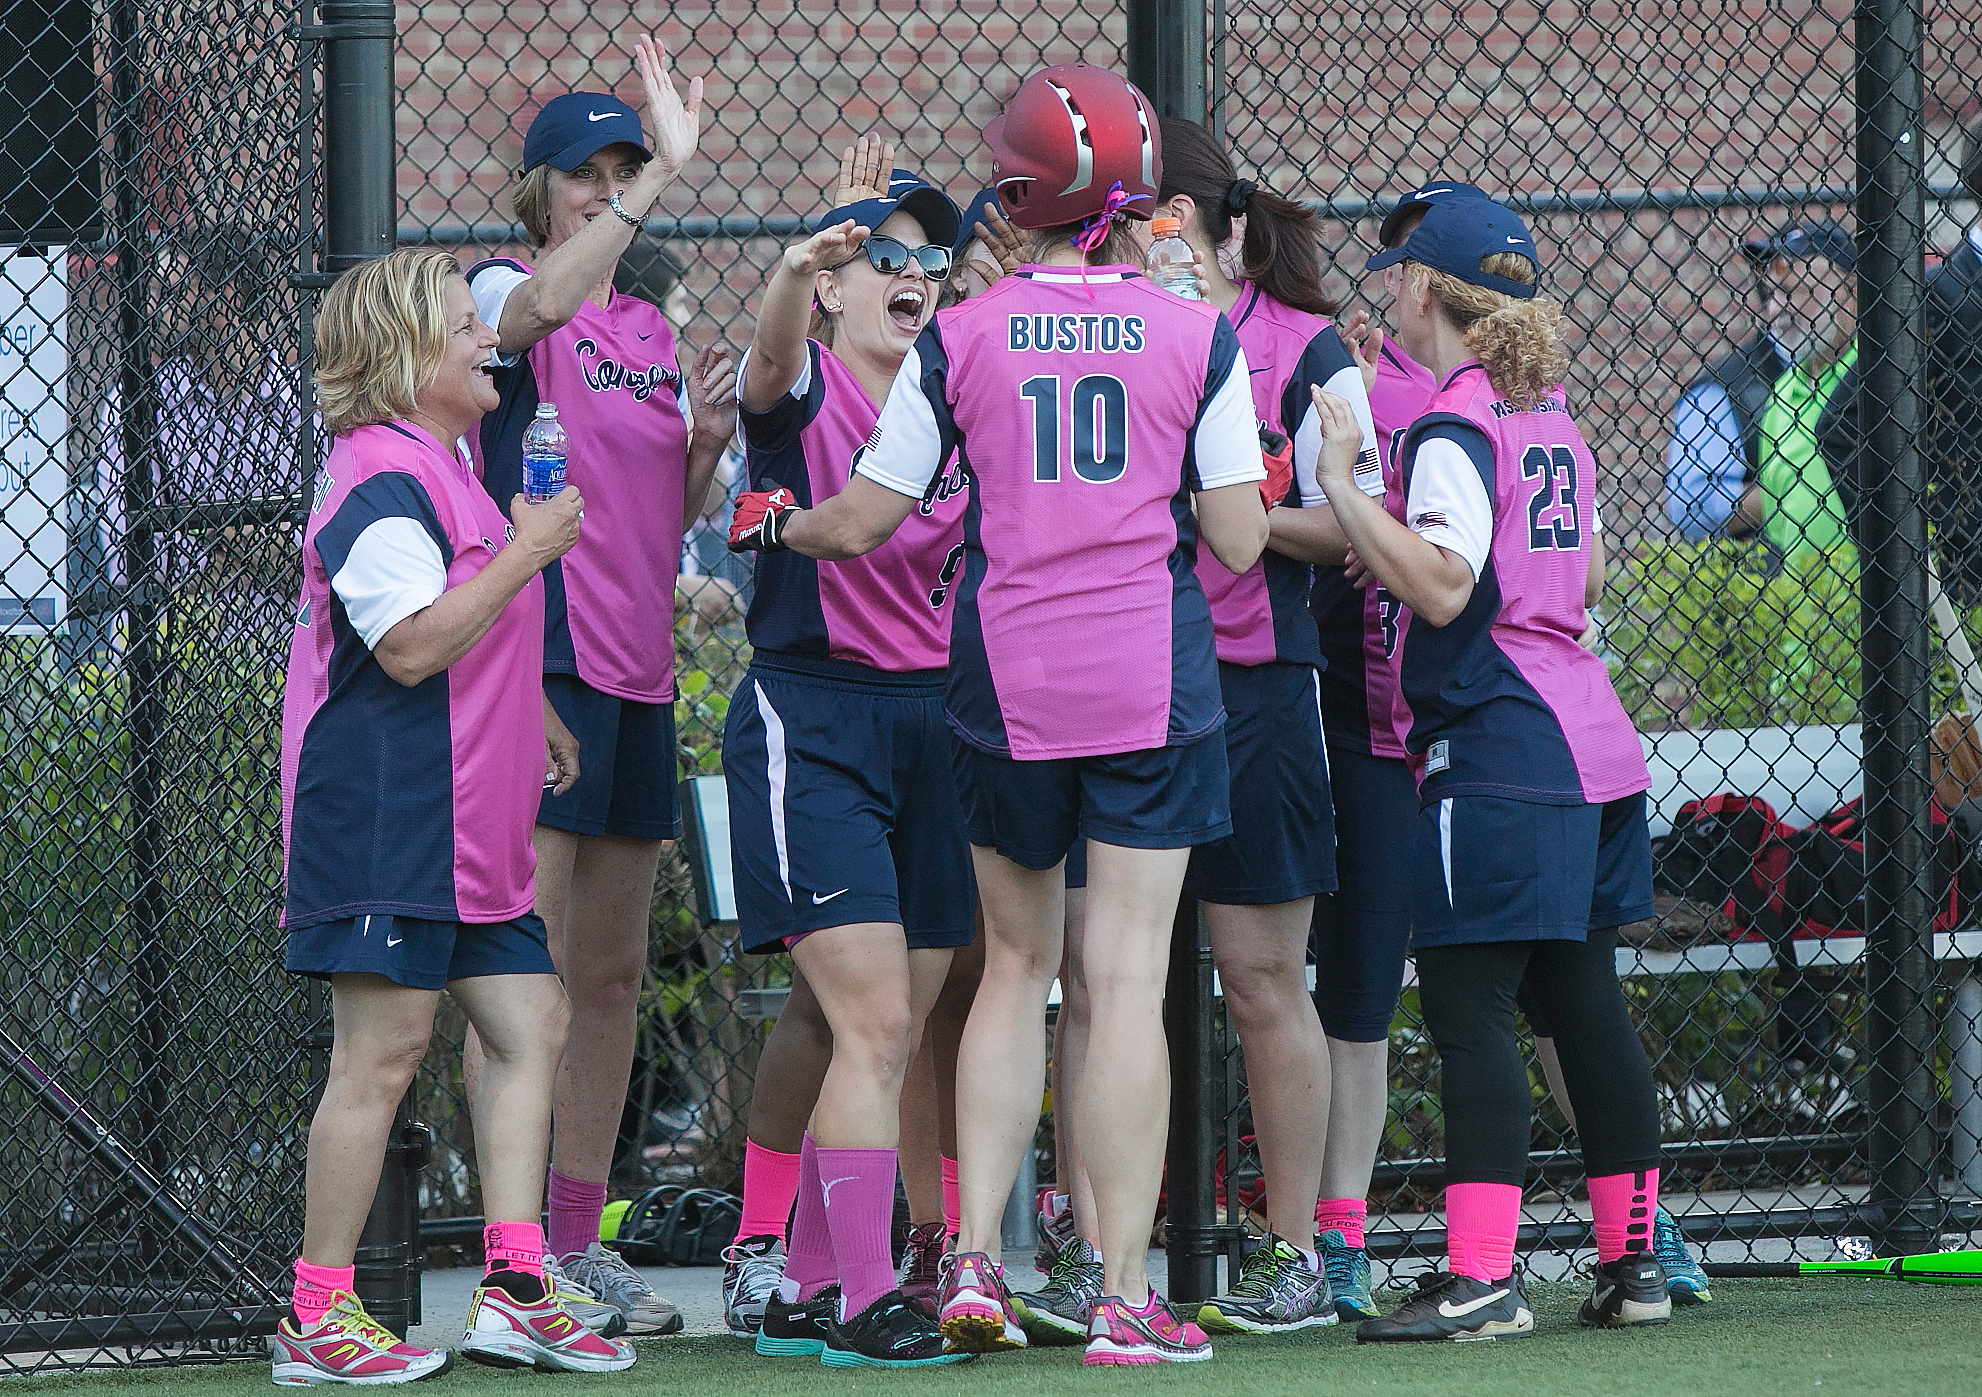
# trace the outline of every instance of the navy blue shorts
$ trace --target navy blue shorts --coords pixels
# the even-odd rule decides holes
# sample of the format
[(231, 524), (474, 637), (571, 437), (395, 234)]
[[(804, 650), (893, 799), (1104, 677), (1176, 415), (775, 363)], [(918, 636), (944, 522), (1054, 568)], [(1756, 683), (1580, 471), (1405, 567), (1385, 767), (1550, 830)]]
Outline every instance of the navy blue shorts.
[(942, 676), (889, 674), (846, 662), (760, 654), (730, 700), (723, 755), (740, 932), (745, 948), (763, 953), (784, 950), (785, 939), (831, 927), (872, 922), (901, 924), (911, 949), (969, 945), (973, 932), (974, 882), (954, 784)]
[(1044, 871), (1061, 864), (1078, 836), (1126, 847), (1156, 849), (1187, 848), (1231, 834), (1229, 773), (1222, 734), (1215, 731), (1187, 745), (1072, 758), (1025, 761), (983, 751), (958, 737), (954, 743), (956, 782), (970, 843), (991, 849), (1026, 868)]
[(579, 835), (609, 835), (658, 840), (679, 839), (681, 831), (676, 796), (675, 718), (672, 704), (646, 704), (594, 690), (575, 675), (545, 674), (544, 687), (553, 707), (579, 743), (580, 778), (563, 796), (544, 791), (537, 820), (540, 824)]
[(533, 912), (508, 921), (488, 924), (415, 919), (384, 914), (362, 915), (290, 930), (284, 969), (321, 980), (342, 973), (374, 973), (403, 986), (437, 991), (452, 981), (495, 975), (556, 973), (542, 920)]
[(1232, 835), (1194, 848), (1183, 889), (1187, 897), (1227, 905), (1274, 905), (1329, 891), (1336, 887), (1336, 835), (1328, 756), (1323, 739), (1318, 670), (1294, 663), (1244, 666), (1222, 662), (1218, 665), (1226, 719), (1224, 733), (1230, 778)]
[(1384, 1041), (1398, 1003), (1411, 931), (1411, 866), (1420, 799), (1406, 762), (1349, 750), (1331, 750), (1333, 798), (1339, 815), (1337, 852), (1338, 890), (1316, 900), (1314, 927), (1317, 1008), (1327, 1036), (1345, 1042)]
[(1523, 940), (1584, 940), (1588, 931), (1646, 919), (1654, 914), (1645, 798), (1642, 792), (1597, 805), (1557, 806), (1484, 796), (1463, 796), (1434, 801), (1419, 812), (1416, 828), (1412, 940), (1417, 947)]

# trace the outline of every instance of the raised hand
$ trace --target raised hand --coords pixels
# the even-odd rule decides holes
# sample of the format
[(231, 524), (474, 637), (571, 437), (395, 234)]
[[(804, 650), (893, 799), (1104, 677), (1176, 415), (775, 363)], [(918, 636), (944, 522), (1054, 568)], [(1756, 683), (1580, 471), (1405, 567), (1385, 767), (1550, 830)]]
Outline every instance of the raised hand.
[(1315, 385), (1311, 391), (1318, 422), (1323, 434), (1323, 445), (1317, 461), (1317, 473), (1325, 493), (1332, 500), (1338, 497), (1338, 492), (1354, 492), (1354, 470), (1362, 445), (1362, 431), (1351, 405), (1344, 399)]
[(726, 441), (734, 434), (737, 412), (736, 374), (730, 349), (725, 345), (712, 345), (697, 352), (685, 375), (687, 393), (696, 434)]
[(849, 219), (818, 231), (805, 241), (790, 248), (784, 254), (784, 267), (797, 276), (809, 276), (820, 270), (836, 266), (847, 260), (863, 246), (871, 230)]
[(893, 142), (873, 133), (867, 133), (843, 150), (838, 179), (831, 207), (840, 208), (867, 199), (886, 196), (891, 181), (896, 152)]
[(986, 208), (984, 218), (974, 225), (974, 233), (995, 256), (1004, 275), (1013, 274), (1022, 263), (1030, 244), (1029, 235), (1011, 225), (998, 207), (994, 204)]
[(1338, 320), (1335, 325), (1339, 337), (1357, 364), (1363, 376), (1366, 393), (1374, 387), (1383, 339), (1383, 332), (1371, 319), (1367, 311), (1359, 309), (1345, 320)]
[(675, 178), (698, 148), (703, 82), (699, 75), (690, 79), (685, 104), (676, 90), (665, 46), (652, 36), (641, 36), (634, 44), (635, 65), (644, 87), (647, 118), (653, 129), (653, 150), (666, 178)]

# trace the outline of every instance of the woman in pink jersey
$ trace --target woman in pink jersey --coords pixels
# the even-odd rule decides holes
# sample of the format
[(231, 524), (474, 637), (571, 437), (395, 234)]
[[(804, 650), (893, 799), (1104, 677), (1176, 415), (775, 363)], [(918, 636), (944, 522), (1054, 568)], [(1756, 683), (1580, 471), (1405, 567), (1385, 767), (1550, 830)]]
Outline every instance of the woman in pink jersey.
[(277, 1385), (394, 1384), (444, 1372), (452, 1355), (399, 1343), (367, 1315), (353, 1292), (354, 1251), (370, 1211), (393, 1114), (426, 1052), (440, 990), (446, 987), (484, 1036), (488, 1056), (474, 1104), (484, 1204), (487, 1273), (474, 1298), (462, 1351), (483, 1363), (575, 1371), (618, 1371), (634, 1363), (633, 1348), (593, 1335), (546, 1282), (540, 1212), (554, 1070), (563, 1046), (568, 1013), (533, 905), (531, 818), (548, 760), (559, 790), (579, 777), (576, 747), (549, 707), (541, 681), (543, 589), (538, 576), (576, 543), (584, 509), (576, 488), (540, 505), (513, 501), (513, 532), (455, 444), (497, 400), (484, 363), (495, 339), (446, 251), (408, 249), (347, 272), (327, 293), (315, 326), (322, 418), (336, 439), (317, 482), (303, 545), (304, 588), (292, 640), (283, 722), (286, 969), (331, 983), (334, 1031), (329, 1077), (310, 1132), (305, 1230), (293, 1291), (294, 1312), (270, 1341)]
[[(742, 941), (749, 950), (791, 952), (801, 995), (831, 1030), (826, 1071), (765, 1079), (766, 1092), (787, 1101), (816, 1085), (799, 1151), (796, 1203), (780, 1295), (765, 1300), (755, 1348), (770, 1356), (819, 1354), (829, 1366), (907, 1367), (954, 1361), (928, 1315), (898, 1288), (890, 1242), (903, 1081), (956, 949), (973, 938), (972, 887), (942, 711), (955, 571), (962, 544), (962, 480), (945, 477), (917, 515), (879, 550), (829, 563), (790, 551), (761, 554), (747, 623), (754, 658), (729, 708), (723, 750)], [(958, 211), (946, 195), (893, 163), (893, 146), (866, 137), (843, 156), (842, 203), (781, 260), (763, 294), (754, 338), (740, 374), (741, 417), (751, 487), (813, 506), (841, 493), (874, 434), (878, 408), (903, 357), (932, 316), (959, 232)], [(930, 1240), (941, 1257), (940, 1194)]]
[[(1559, 392), (1569, 361), (1558, 340), (1559, 307), (1536, 293), (1540, 264), (1522, 220), (1496, 203), (1475, 199), (1434, 203), (1402, 244), (1371, 257), (1371, 270), (1402, 264), (1391, 307), (1397, 341), (1439, 386), (1397, 447), (1406, 508), (1401, 522), (1374, 500), (1336, 500), (1359, 566), (1413, 613), (1399, 659), (1411, 762), (1419, 777), (1412, 930), (1425, 1022), (1440, 1051), (1447, 1162), (1448, 1270), (1422, 1279), (1418, 1293), (1391, 1315), (1364, 1321), (1357, 1338), (1372, 1342), (1461, 1340), (1529, 1334), (1534, 1322), (1513, 1257), (1529, 1144), (1531, 1099), (1512, 1019), (1524, 978), (1557, 1030), (1584, 1154), (1599, 1258), (1596, 1288), (1578, 1316), (1586, 1326), (1662, 1324), (1671, 1313), (1663, 1272), (1651, 1249), (1661, 1138), (1651, 1073), (1614, 973), (1617, 926), (1652, 915), (1643, 751), (1600, 660), (1581, 646), (1588, 590), (1602, 566), (1592, 458)], [(1347, 486), (1354, 461), (1353, 419), (1339, 400), (1316, 393), (1325, 418), (1324, 484)]]
[(1093, 1177), (1107, 1294), (1093, 1306), (1085, 1363), (1150, 1363), (1208, 1358), (1206, 1337), (1150, 1290), (1144, 1265), (1167, 1129), (1168, 1075), (1160, 1012), (1170, 927), (1192, 846), (1230, 834), (1229, 793), (1211, 616), (1193, 568), (1198, 537), (1235, 574), (1251, 568), (1267, 538), (1260, 451), (1244, 353), (1221, 313), (1154, 288), (1135, 268), (1141, 250), (1128, 219), (1148, 216), (1162, 173), (1157, 117), (1140, 91), (1108, 71), (1071, 63), (1032, 74), (986, 133), (1001, 203), (1034, 237), (1031, 262), (984, 294), (940, 313), (903, 360), (872, 440), (843, 491), (809, 510), (779, 491), (744, 497), (731, 535), (741, 546), (843, 560), (871, 553), (941, 489), (952, 450), (969, 482), (945, 703), (987, 935), (986, 971), (965, 1032), (958, 1079), (962, 1225), (942, 1312), (942, 1330), (959, 1348), (987, 1350), (1024, 1344), (998, 1262), (1001, 1210), (1036, 1125), (1044, 1064), (1043, 1014), (1064, 936), (1064, 858), (1080, 830), (1089, 846), (1086, 976), (1094, 1008), (1076, 1121), (1086, 1156), (1114, 1162)]
[(677, 837), (672, 616), (683, 534), (696, 517), (732, 428), (734, 410), (726, 350), (705, 350), (684, 373), (670, 325), (650, 302), (613, 291), (614, 271), (659, 198), (696, 151), (702, 79), (679, 100), (662, 48), (642, 35), (633, 51), (655, 137), (650, 152), (636, 110), (609, 94), (571, 93), (548, 100), (530, 123), (513, 198), (534, 254), (530, 263), (502, 257), (478, 263), (467, 274), (480, 314), (501, 336), (491, 369), (501, 399), (470, 438), (489, 495), (503, 506), (522, 486), (521, 440), (540, 405), (554, 405), (569, 440), (568, 478), (591, 502), (587, 529), (572, 553), (546, 573), (545, 690), (584, 751), (583, 776), (570, 791), (543, 793), (534, 838), (539, 858), (538, 903), (572, 1007), (572, 1027), (558, 1089), (549, 1207), (551, 1252), (568, 1277), (619, 1308), (633, 1335), (675, 1332), (681, 1314), (599, 1239), (599, 1226), (632, 1064), (653, 886), (664, 842)]

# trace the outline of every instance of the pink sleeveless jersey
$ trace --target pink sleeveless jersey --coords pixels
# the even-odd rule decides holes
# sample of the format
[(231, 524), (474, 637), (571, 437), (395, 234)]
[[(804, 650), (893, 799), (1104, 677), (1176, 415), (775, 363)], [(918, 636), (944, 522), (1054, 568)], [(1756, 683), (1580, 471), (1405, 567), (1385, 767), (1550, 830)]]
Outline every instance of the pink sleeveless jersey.
[[(1382, 587), (1354, 588), (1342, 568), (1317, 568), (1310, 603), (1327, 667), (1321, 678), (1322, 708), (1330, 745), (1390, 759), (1403, 759), (1410, 716), (1399, 687), (1397, 656), (1411, 620), (1409, 610)], [(1437, 388), (1431, 374), (1386, 338), (1368, 396), (1382, 458), (1385, 510), (1401, 522), (1406, 515), (1396, 450), (1406, 428), (1422, 414)]]
[(1401, 677), (1412, 720), (1407, 742), (1425, 801), (1472, 793), (1558, 804), (1600, 803), (1647, 789), (1649, 778), (1638, 735), (1619, 701), (1602, 661), (1577, 643), (1588, 622), (1584, 602), (1595, 510), (1595, 462), (1558, 389), (1529, 410), (1516, 410), (1496, 392), (1477, 360), (1456, 368), (1404, 438), (1400, 453), (1406, 498), (1425, 443), (1439, 437), (1463, 450), (1492, 502), (1491, 550), (1466, 609), (1448, 626), (1412, 625), (1402, 647)]
[(381, 538), (406, 543), (445, 570), (445, 589), (459, 586), (487, 567), (509, 538), (507, 521), (461, 458), (415, 427), (394, 423), (359, 428), (337, 440), (318, 478), (303, 543), (304, 584), (288, 665), (281, 768), (286, 885), (284, 923), (293, 927), (370, 913), (473, 922), (504, 921), (531, 911), (534, 899), (532, 834), (546, 762), (542, 713), (543, 587), (534, 577), (475, 644), (448, 669), (408, 688), (387, 675), (353, 625), (334, 579), (349, 593), (389, 587), (405, 568), (379, 552)]
[[(1320, 428), (1309, 421), (1314, 412), (1310, 390), (1317, 387), (1344, 397), (1360, 410), (1365, 394), (1359, 369), (1327, 319), (1282, 304), (1249, 284), (1244, 284), (1230, 318), (1249, 366), (1250, 389), (1259, 423), (1292, 439), (1297, 469), (1285, 505), (1314, 506), (1324, 502), (1314, 475)], [(1236, 576), (1201, 548), (1195, 567), (1213, 616), (1218, 658), (1223, 662), (1249, 666), (1278, 662), (1322, 666), (1325, 662), (1307, 607), (1314, 568), (1268, 548), (1246, 573)], [(1373, 437), (1364, 444), (1370, 471), (1377, 469), (1377, 440)]]
[[(953, 464), (887, 543), (858, 559), (819, 562), (792, 551), (759, 555), (746, 630), (757, 650), (842, 660), (893, 673), (943, 669), (949, 664), (951, 593), (961, 561), (964, 476)], [(808, 341), (809, 368), (792, 390), (767, 412), (739, 414), (752, 489), (789, 488), (806, 508), (841, 493), (873, 433), (879, 411), (848, 367), (821, 344)]]
[[(672, 702), (675, 695), (672, 618), (681, 551), (688, 431), (686, 398), (671, 328), (651, 302), (616, 293), (605, 308), (587, 300), (573, 320), (530, 348), (515, 363), (492, 370), (503, 400), (469, 439), (490, 496), (505, 510), (521, 486), (521, 438), (540, 402), (555, 403), (569, 442), (567, 478), (586, 501), (585, 526), (577, 545), (546, 573), (546, 671), (576, 674), (593, 689), (644, 703)], [(532, 269), (512, 259), (495, 259), (470, 269), (470, 281), (488, 268)]]
[(1213, 308), (1162, 292), (1130, 268), (1024, 268), (979, 297), (940, 313), (903, 363), (859, 473), (903, 494), (926, 495), (950, 449), (957, 449), (970, 482), (947, 702), (951, 724), (967, 742), (1021, 760), (1068, 758), (1185, 744), (1213, 731), (1222, 720), (1210, 614), (1193, 568), (1197, 543), (1191, 492), (1264, 479), (1245, 359), (1228, 321)]

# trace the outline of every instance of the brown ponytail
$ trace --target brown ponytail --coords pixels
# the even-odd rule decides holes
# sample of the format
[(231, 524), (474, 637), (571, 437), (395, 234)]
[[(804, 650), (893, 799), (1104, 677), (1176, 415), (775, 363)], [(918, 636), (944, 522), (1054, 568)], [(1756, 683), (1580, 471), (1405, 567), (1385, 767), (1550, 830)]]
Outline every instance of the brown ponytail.
[(1163, 172), (1158, 201), (1183, 195), (1193, 199), (1206, 237), (1216, 246), (1231, 238), (1233, 218), (1242, 212), (1246, 217), (1242, 275), (1267, 295), (1284, 304), (1317, 315), (1334, 317), (1341, 307), (1324, 292), (1318, 219), (1312, 211), (1239, 176), (1228, 154), (1200, 124), (1174, 118), (1160, 120)]
[[(1424, 272), (1435, 302), (1451, 323), (1461, 331), (1466, 346), (1478, 358), (1497, 392), (1516, 408), (1525, 411), (1544, 398), (1566, 375), (1570, 361), (1560, 342), (1561, 306), (1545, 295), (1523, 300), (1471, 283), (1408, 259), (1405, 273)], [(1535, 265), (1523, 254), (1504, 252), (1489, 255), (1481, 261), (1481, 271), (1524, 284), (1534, 283)]]

